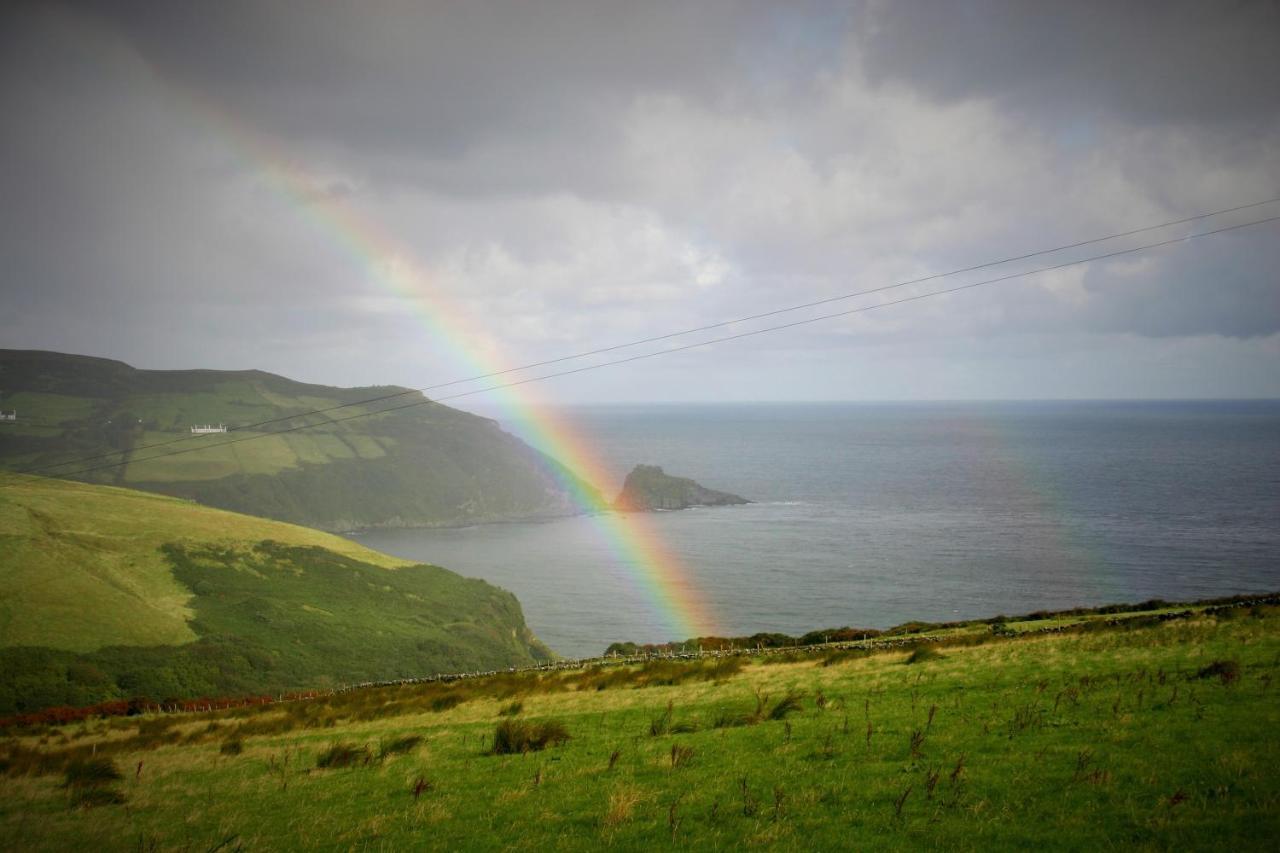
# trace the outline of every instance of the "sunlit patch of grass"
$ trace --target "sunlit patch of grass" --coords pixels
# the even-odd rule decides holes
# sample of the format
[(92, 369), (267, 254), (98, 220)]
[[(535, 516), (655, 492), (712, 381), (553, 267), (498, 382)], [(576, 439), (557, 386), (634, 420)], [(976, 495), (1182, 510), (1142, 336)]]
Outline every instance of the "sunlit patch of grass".
[(642, 799), (642, 792), (634, 786), (624, 784), (613, 788), (608, 794), (607, 801), (602, 823), (605, 828), (613, 828), (632, 819), (636, 807)]

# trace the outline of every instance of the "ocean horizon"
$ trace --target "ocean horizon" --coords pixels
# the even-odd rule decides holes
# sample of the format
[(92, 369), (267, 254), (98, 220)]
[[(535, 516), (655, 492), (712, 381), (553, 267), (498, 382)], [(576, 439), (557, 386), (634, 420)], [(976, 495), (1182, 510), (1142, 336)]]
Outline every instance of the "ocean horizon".
[[(596, 453), (613, 482), (598, 484), (611, 498), (628, 470), (641, 462), (753, 500), (750, 505), (655, 513), (643, 519), (674, 554), (724, 636), (775, 630), (791, 634), (846, 625), (881, 629), (910, 619), (948, 620), (1158, 598), (1173, 600), (1280, 590), (1280, 400), (1157, 400), (935, 401), (609, 404), (565, 407), (561, 414)], [(630, 566), (619, 560), (590, 516), (445, 529), (385, 529), (353, 534), (363, 544), (402, 557), (432, 563), (506, 587), (520, 598), (530, 627), (560, 655), (596, 655), (613, 641), (659, 642), (685, 639)]]

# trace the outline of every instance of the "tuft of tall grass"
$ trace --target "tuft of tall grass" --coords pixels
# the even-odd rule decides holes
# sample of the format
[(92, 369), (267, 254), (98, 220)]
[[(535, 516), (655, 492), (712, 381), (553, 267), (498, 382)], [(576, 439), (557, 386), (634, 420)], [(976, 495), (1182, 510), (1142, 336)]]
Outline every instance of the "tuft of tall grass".
[(443, 712), (454, 708), (466, 701), (468, 697), (459, 693), (448, 693), (433, 699), (430, 704), (430, 709), (434, 712)]
[(564, 724), (556, 720), (541, 721), (536, 723), (517, 719), (507, 719), (496, 725), (493, 743), (489, 755), (518, 754), (542, 750), (549, 746), (558, 746), (571, 739)]
[(379, 743), (378, 759), (383, 760), (389, 756), (403, 754), (413, 751), (424, 739), (419, 735), (406, 735), (397, 738), (385, 739)]
[(516, 716), (523, 712), (524, 708), (524, 702), (517, 700), (506, 705), (499, 709), (498, 715), (503, 717)]
[(741, 727), (753, 725), (759, 720), (753, 715), (744, 713), (737, 713), (725, 710), (718, 712), (713, 719), (712, 726), (717, 729)]
[(649, 728), (649, 735), (655, 737), (667, 734), (670, 730), (673, 718), (673, 701), (668, 701), (664, 711), (658, 716), (651, 720)]
[(829, 667), (843, 663), (852, 660), (862, 659), (867, 657), (872, 653), (868, 650), (860, 649), (840, 649), (829, 652), (821, 658), (820, 665), (824, 667)]
[(1217, 678), (1224, 686), (1229, 685), (1240, 678), (1240, 664), (1234, 660), (1216, 660), (1198, 671), (1196, 675), (1196, 679), (1206, 679)]
[(324, 769), (348, 767), (359, 764), (368, 765), (373, 758), (368, 746), (358, 745), (348, 742), (341, 742), (333, 744), (317, 757), (316, 766)]
[(676, 769), (688, 763), (692, 758), (695, 752), (693, 747), (673, 743), (671, 748), (670, 759), (672, 769)]
[(107, 785), (122, 780), (123, 776), (112, 760), (106, 759), (75, 760), (66, 769), (65, 774), (64, 787), (71, 788), (81, 788)]
[(804, 696), (803, 692), (793, 690), (784, 695), (768, 712), (768, 719), (776, 721), (783, 720), (789, 715), (802, 709), (801, 701)]
[(918, 645), (904, 663), (909, 664), (914, 664), (926, 662), (944, 657), (938, 650), (929, 645)]
[(621, 786), (610, 792), (606, 809), (602, 822), (606, 828), (615, 827), (631, 819), (634, 810), (640, 799), (640, 792), (632, 786)]
[(76, 789), (72, 795), (70, 803), (73, 808), (91, 808), (109, 805), (119, 805), (126, 802), (126, 797), (122, 792), (110, 787), (89, 787)]
[(123, 779), (123, 775), (113, 762), (107, 759), (74, 760), (66, 769), (63, 787), (71, 790), (70, 805), (74, 808), (91, 808), (99, 806), (123, 804), (126, 800), (125, 795), (111, 786)]

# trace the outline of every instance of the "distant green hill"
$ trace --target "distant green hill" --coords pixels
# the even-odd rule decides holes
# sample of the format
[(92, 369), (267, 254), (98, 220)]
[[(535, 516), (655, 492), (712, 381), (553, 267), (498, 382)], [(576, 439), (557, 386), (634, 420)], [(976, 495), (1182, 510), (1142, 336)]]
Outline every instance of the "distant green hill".
[[(338, 388), (306, 384), (258, 371), (148, 371), (105, 359), (36, 351), (0, 350), (0, 410), (18, 412), (17, 422), (0, 424), (0, 467), (21, 470), (116, 452), (121, 454), (46, 473), (193, 499), (208, 505), (329, 530), (349, 530), (363, 527), (448, 525), (571, 514), (577, 510), (566, 489), (574, 481), (570, 471), (501, 430), (496, 422), (434, 403), (220, 447), (196, 448), (256, 434), (248, 431), (205, 437), (147, 451), (145, 446), (189, 438), (192, 425), (223, 423), (233, 428), (405, 391), (395, 387)], [(425, 399), (414, 391), (394, 400), (264, 427), (258, 434)], [(75, 472), (121, 459), (128, 464), (94, 471)], [(148, 461), (150, 455), (197, 449)]]
[(125, 489), (0, 474), (0, 714), (62, 704), (83, 704), (142, 695), (155, 700), (211, 695), (236, 695), (523, 664), (550, 658), (550, 653), (526, 628), (518, 601), (510, 593), (437, 567), (409, 564), (330, 534), (204, 507), (189, 502)]

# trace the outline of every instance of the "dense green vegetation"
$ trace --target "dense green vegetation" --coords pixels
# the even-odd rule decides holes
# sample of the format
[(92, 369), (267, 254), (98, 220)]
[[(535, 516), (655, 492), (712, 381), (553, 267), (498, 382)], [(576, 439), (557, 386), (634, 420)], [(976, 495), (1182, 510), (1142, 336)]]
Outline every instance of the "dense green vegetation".
[(818, 629), (796, 636), (778, 632), (763, 632), (735, 637), (705, 636), (664, 643), (613, 642), (604, 650), (604, 656), (665, 655), (722, 650), (800, 650), (804, 647), (843, 644), (891, 645), (896, 641), (913, 642), (924, 637), (943, 642), (965, 642), (992, 634), (1005, 635), (1079, 627), (1126, 618), (1181, 614), (1217, 607), (1254, 603), (1275, 603), (1276, 594), (1263, 595), (1243, 595), (1178, 603), (1155, 599), (1134, 603), (1119, 603), (1093, 607), (1079, 607), (1063, 610), (1042, 610), (1015, 616), (1000, 615), (978, 619), (942, 622), (909, 621), (886, 629), (847, 626)]
[(527, 664), (548, 658), (550, 653), (528, 632), (518, 603), (510, 593), (437, 567), (407, 564), (331, 535), (124, 489), (9, 475), (0, 482), (0, 715), (52, 706), (144, 697), (154, 700), (276, 692), (344, 683)]
[(673, 661), (357, 691), (304, 702), (210, 714), (112, 719), (10, 733), (0, 744), (0, 832), (24, 849), (371, 847), (394, 849), (718, 849), (755, 846), (779, 849), (1028, 848), (1258, 849), (1269, 846), (1280, 827), (1280, 708), (1273, 683), (1280, 665), (1280, 614), (1274, 606), (1215, 610), (1177, 619), (1136, 618), (1073, 633), (989, 635), (981, 643), (931, 648), (931, 655), (895, 651), (841, 656), (829, 652), (686, 663)]
[[(383, 411), (425, 399), (414, 391), (380, 403), (354, 406), (324, 415), (283, 420), (255, 429), (190, 440), (190, 426), (207, 423), (241, 427), (406, 391), (395, 387), (338, 388), (300, 383), (260, 371), (147, 371), (109, 360), (47, 352), (0, 350), (0, 408), (18, 410), (20, 420), (0, 426), (0, 467), (23, 470), (94, 457), (93, 461), (48, 469), (47, 473), (189, 498), (208, 505), (330, 530), (380, 526), (454, 524), (566, 514), (577, 511), (568, 490), (581, 487), (563, 467), (501, 430), (495, 422), (437, 404)], [(268, 437), (270, 432), (308, 423), (317, 427)], [(219, 448), (218, 443), (251, 436), (267, 436)], [(330, 420), (366, 412), (376, 414), (339, 423)], [(87, 471), (119, 460), (128, 464)]]
[(85, 654), (22, 646), (0, 649), (0, 713), (29, 711), (55, 705), (95, 703), (111, 699), (143, 697), (160, 702), (203, 696), (238, 696), (528, 664), (551, 656), (527, 630), (516, 598), (485, 583), (430, 566), (407, 567), (393, 572), (318, 548), (302, 548), (261, 541), (249, 549), (164, 547), (176, 579), (192, 591), (193, 629), (199, 640), (179, 646), (109, 646)]

